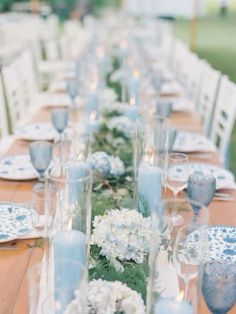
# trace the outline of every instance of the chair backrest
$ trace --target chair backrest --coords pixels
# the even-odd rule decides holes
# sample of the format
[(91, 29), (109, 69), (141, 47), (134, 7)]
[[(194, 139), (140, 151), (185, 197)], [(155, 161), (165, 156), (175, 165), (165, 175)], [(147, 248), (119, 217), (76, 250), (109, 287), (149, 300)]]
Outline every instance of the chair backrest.
[(4, 91), (2, 83), (2, 77), (0, 77), (0, 141), (6, 136), (9, 134), (8, 118), (7, 116), (6, 105)]
[(188, 48), (186, 44), (183, 41), (179, 40), (175, 40), (173, 47), (173, 53), (171, 65), (175, 74), (176, 78), (179, 79), (179, 77), (181, 70), (185, 63), (186, 59), (186, 55), (190, 53)]
[(218, 90), (221, 73), (213, 68), (205, 61), (203, 61), (202, 65), (201, 82), (196, 105), (196, 112), (200, 113), (203, 124), (205, 136), (209, 136), (211, 126), (215, 108), (215, 104)]
[(181, 67), (179, 71), (179, 76), (178, 78), (183, 87), (185, 88), (186, 92), (186, 96), (190, 99), (195, 103), (196, 103), (200, 86), (202, 69), (202, 60), (195, 54), (189, 51), (185, 53), (184, 62)]
[(228, 76), (223, 76), (220, 83), (219, 92), (216, 102), (215, 115), (214, 113), (213, 121), (210, 133), (210, 139), (215, 143), (218, 148), (219, 153), (221, 161), (224, 165), (226, 165), (228, 148), (233, 128), (235, 119), (236, 103), (236, 86), (233, 82), (229, 81)]
[(22, 96), (22, 92), (20, 83), (19, 78), (19, 72), (18, 70), (20, 66), (19, 62), (20, 58), (17, 58), (7, 65), (2, 67), (3, 86), (5, 90), (6, 99), (10, 117), (11, 123), (11, 130), (13, 131), (20, 125), (26, 114), (24, 103)]
[(19, 82), (21, 86), (21, 92), (22, 96), (21, 96), (23, 100), (25, 109), (27, 110), (31, 110), (30, 106), (32, 105), (32, 100), (35, 95), (38, 91), (38, 85), (36, 71), (33, 59), (32, 52), (29, 48), (25, 48), (22, 52), (19, 57), (18, 63), (18, 69), (17, 67)]

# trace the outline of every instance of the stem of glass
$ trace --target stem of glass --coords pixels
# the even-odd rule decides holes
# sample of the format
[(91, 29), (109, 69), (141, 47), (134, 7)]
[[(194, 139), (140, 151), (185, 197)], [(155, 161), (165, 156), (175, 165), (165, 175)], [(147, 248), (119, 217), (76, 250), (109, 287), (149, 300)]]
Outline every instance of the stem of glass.
[(184, 280), (185, 284), (185, 285), (184, 300), (187, 301), (188, 290), (189, 286), (189, 280)]

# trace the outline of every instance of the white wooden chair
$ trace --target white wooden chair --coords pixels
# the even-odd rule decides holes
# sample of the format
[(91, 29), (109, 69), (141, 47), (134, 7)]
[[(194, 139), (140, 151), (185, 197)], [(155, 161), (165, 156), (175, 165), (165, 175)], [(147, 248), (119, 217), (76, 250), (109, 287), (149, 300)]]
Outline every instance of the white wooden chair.
[(218, 97), (217, 96), (215, 112), (210, 133), (210, 138), (218, 148), (220, 159), (223, 164), (227, 166), (227, 155), (231, 136), (234, 124), (235, 119), (236, 103), (236, 86), (233, 82), (229, 81), (228, 76), (223, 76), (221, 80)]
[(196, 103), (198, 96), (199, 89), (200, 85), (202, 69), (202, 60), (195, 54), (190, 51), (186, 53), (184, 57), (184, 61), (179, 71), (179, 77), (178, 77), (181, 84), (185, 89), (187, 98)]
[(27, 113), (22, 96), (22, 92), (20, 83), (19, 78), (19, 74), (18, 70), (20, 66), (19, 62), (20, 58), (17, 58), (7, 65), (2, 67), (2, 72), (3, 86), (5, 90), (6, 99), (10, 117), (11, 127), (11, 131), (13, 131), (18, 127), (20, 126), (25, 117)]
[(6, 108), (5, 97), (3, 88), (2, 83), (2, 79), (0, 76), (0, 139), (1, 143), (2, 141), (5, 137), (9, 135), (8, 120)]
[(220, 80), (221, 74), (220, 72), (214, 69), (205, 61), (203, 61), (202, 66), (201, 81), (196, 104), (196, 111), (200, 114), (203, 124), (205, 136), (209, 136), (211, 126), (214, 113), (216, 99)]

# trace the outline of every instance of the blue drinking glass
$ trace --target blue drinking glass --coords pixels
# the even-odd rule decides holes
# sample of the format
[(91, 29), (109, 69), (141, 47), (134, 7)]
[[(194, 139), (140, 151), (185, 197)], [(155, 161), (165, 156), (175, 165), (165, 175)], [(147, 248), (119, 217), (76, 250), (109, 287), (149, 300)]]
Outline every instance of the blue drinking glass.
[(44, 141), (38, 141), (31, 143), (29, 146), (29, 151), (31, 163), (39, 174), (39, 181), (43, 182), (44, 180), (44, 176), (45, 172), (49, 166), (52, 159), (52, 150), (53, 146), (51, 143)]
[(72, 102), (72, 106), (76, 105), (75, 104), (75, 99), (78, 93), (78, 83), (77, 79), (71, 79), (67, 81), (67, 93), (68, 93), (70, 97)]
[[(197, 202), (200, 204), (207, 206), (210, 204), (214, 196), (216, 188), (216, 180), (214, 176), (202, 173), (203, 172), (196, 172), (189, 176), (187, 190), (188, 188), (188, 197), (192, 200)], [(196, 222), (198, 219), (199, 213), (201, 209), (201, 207), (194, 204), (192, 204), (192, 207), (194, 211), (194, 221)]]
[(60, 135), (63, 133), (68, 124), (69, 114), (68, 115), (68, 110), (64, 109), (55, 109), (51, 111), (51, 121), (53, 126)]
[(236, 264), (232, 264), (222, 263), (217, 261), (214, 261), (203, 264), (201, 270), (201, 290), (206, 303), (210, 311), (214, 314), (226, 314), (236, 303)]

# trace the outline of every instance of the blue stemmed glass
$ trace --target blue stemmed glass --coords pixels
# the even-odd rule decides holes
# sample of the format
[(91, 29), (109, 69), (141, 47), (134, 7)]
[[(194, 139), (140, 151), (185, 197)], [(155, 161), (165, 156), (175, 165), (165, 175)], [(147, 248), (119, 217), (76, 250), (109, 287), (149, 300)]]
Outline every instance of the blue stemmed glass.
[(67, 81), (67, 92), (69, 95), (71, 99), (72, 105), (74, 108), (75, 104), (75, 99), (78, 93), (78, 81), (75, 79), (71, 79)]
[[(192, 200), (197, 202), (200, 204), (207, 206), (210, 204), (214, 196), (216, 188), (216, 180), (214, 176), (200, 172), (196, 172), (189, 176), (187, 190), (188, 188), (188, 197)], [(192, 207), (194, 211), (194, 222), (198, 221), (199, 211), (200, 213), (201, 208), (200, 206), (193, 204), (192, 203)]]
[(212, 261), (204, 264), (201, 269), (201, 290), (206, 303), (210, 311), (214, 314), (226, 314), (236, 303), (236, 264), (225, 263), (216, 261)]
[(69, 114), (68, 115), (68, 110), (64, 109), (55, 109), (51, 111), (51, 121), (53, 126), (59, 134), (61, 137), (61, 135), (64, 131), (68, 124)]
[(59, 147), (60, 153), (59, 153), (61, 161), (62, 161), (63, 151), (63, 133), (68, 124), (69, 117), (68, 110), (64, 109), (53, 109), (51, 113), (51, 118), (52, 124), (59, 134)]
[(29, 146), (29, 151), (31, 163), (39, 174), (39, 181), (43, 182), (44, 180), (44, 176), (45, 172), (49, 166), (52, 159), (52, 150), (53, 146), (51, 143), (44, 141), (38, 141), (31, 143)]

